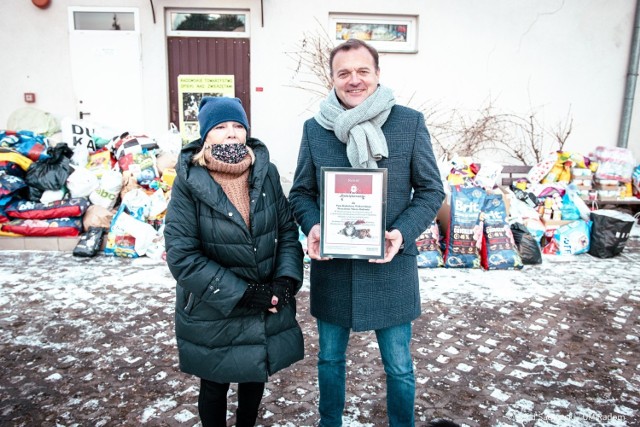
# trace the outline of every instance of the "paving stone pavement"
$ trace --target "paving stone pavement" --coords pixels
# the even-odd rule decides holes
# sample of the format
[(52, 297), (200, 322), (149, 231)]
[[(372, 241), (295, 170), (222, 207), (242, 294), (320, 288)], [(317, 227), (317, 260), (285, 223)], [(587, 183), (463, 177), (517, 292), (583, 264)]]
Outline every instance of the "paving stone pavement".
[[(420, 270), (423, 314), (414, 324), (413, 350), (417, 383), (416, 425), (426, 425), (431, 418), (445, 417), (467, 426), (640, 426), (640, 241), (632, 238), (622, 255), (606, 260), (585, 256), (545, 258), (543, 264), (518, 271), (493, 271), (445, 269)], [(179, 372), (173, 330), (173, 280), (162, 260), (110, 258), (102, 255), (92, 259), (74, 258), (70, 253), (0, 251), (0, 426), (198, 426), (197, 407), (198, 380)], [(306, 341), (306, 359), (270, 378), (257, 425), (297, 427), (317, 425), (316, 344), (315, 322), (308, 312), (309, 295), (306, 284), (299, 296), (299, 319)], [(348, 356), (348, 392), (344, 426), (386, 426), (384, 374), (373, 332), (352, 334)], [(234, 395), (229, 408), (230, 426), (233, 421)]]

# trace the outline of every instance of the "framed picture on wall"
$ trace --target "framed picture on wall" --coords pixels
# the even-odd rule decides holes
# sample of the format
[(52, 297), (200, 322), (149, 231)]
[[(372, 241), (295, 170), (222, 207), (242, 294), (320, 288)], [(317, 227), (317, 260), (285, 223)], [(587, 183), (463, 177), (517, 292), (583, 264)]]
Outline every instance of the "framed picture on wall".
[(344, 13), (330, 13), (329, 20), (329, 34), (336, 44), (351, 38), (355, 38), (365, 41), (381, 52), (417, 53), (417, 16), (403, 15), (350, 14)]

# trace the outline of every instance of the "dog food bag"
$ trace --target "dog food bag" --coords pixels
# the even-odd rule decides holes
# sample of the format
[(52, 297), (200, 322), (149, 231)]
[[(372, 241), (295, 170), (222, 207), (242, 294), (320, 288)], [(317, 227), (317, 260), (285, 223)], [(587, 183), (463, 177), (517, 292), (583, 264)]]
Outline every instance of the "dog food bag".
[(501, 195), (493, 194), (488, 194), (485, 199), (482, 216), (484, 228), (481, 255), (482, 266), (488, 270), (497, 270), (520, 269), (524, 266), (520, 255), (517, 249), (511, 227), (506, 220), (507, 215), (504, 201)]
[(451, 204), (450, 221), (446, 236), (445, 267), (450, 268), (481, 268), (480, 251), (482, 240), (483, 227), (480, 218), (486, 195), (485, 190), (479, 187), (465, 187), (451, 186)]
[(115, 164), (115, 162), (110, 151), (104, 148), (89, 154), (89, 159), (85, 167), (97, 176), (95, 177), (101, 178), (103, 174), (108, 173)]
[(444, 261), (441, 249), (440, 248), (440, 237), (439, 226), (435, 220), (431, 224), (428, 229), (421, 234), (416, 241), (416, 243), (419, 253), (417, 257), (418, 267), (421, 268), (435, 268), (444, 266)]

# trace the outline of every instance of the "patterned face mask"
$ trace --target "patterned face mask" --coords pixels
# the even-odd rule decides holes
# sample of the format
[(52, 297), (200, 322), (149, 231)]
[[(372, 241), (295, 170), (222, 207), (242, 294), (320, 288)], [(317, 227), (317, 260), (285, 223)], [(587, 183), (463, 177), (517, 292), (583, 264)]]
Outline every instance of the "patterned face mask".
[(211, 156), (215, 159), (225, 163), (233, 164), (237, 164), (245, 158), (248, 153), (248, 150), (245, 144), (239, 143), (232, 143), (230, 144), (213, 144), (211, 148)]

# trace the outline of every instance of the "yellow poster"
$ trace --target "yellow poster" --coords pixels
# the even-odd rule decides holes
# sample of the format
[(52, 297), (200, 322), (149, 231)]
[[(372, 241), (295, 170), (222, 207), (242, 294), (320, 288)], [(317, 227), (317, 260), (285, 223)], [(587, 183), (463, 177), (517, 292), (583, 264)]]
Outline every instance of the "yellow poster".
[(179, 113), (180, 121), (179, 126), (182, 138), (184, 143), (190, 142), (199, 138), (198, 109), (202, 97), (207, 96), (222, 97), (220, 96), (235, 97), (234, 75), (178, 75), (178, 93)]

